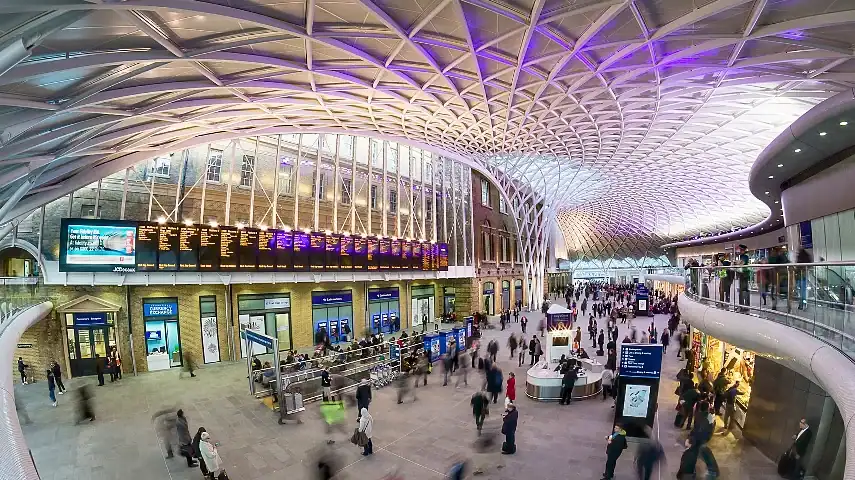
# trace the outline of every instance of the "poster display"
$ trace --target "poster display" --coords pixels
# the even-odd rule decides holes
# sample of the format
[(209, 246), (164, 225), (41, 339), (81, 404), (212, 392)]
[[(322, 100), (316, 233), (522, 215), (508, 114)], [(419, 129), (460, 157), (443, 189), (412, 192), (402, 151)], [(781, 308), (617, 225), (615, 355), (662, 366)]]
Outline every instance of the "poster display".
[(200, 318), (202, 336), (203, 356), (204, 364), (220, 362), (220, 358), (218, 334), (217, 317), (215, 316), (209, 316)]
[(448, 245), (408, 240), (304, 231), (296, 232), (255, 228), (220, 227), (216, 225), (202, 225), (85, 219), (63, 219), (60, 234), (60, 272), (113, 272), (124, 273), (162, 271), (219, 272), (293, 271), (416, 270), (436, 271), (448, 268)]
[(650, 400), (650, 392), (651, 390), (649, 385), (633, 384), (626, 385), (625, 398), (622, 411), (622, 416), (627, 417), (646, 418), (647, 416)]

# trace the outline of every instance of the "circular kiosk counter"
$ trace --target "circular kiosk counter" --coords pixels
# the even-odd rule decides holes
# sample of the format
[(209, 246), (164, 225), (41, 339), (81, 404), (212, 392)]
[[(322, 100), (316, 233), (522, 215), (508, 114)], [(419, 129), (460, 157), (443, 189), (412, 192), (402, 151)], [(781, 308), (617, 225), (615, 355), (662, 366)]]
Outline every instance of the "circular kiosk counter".
[[(547, 402), (559, 401), (561, 397), (561, 391), (562, 375), (554, 370), (558, 364), (551, 364), (546, 360), (542, 360), (527, 370), (526, 387), (526, 395), (535, 400)], [(583, 367), (576, 381), (572, 394), (572, 399), (584, 399), (596, 396), (602, 392), (602, 377), (603, 365), (595, 360), (584, 359), (579, 361)]]

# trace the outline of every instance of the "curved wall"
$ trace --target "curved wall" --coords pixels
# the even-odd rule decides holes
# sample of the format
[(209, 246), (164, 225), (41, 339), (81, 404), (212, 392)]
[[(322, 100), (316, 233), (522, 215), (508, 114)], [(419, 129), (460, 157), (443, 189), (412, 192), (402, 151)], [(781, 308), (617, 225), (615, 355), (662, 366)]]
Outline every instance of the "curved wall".
[(855, 184), (855, 156), (851, 156), (845, 160), (826, 169), (784, 190), (781, 194), (785, 225), (792, 225), (850, 209), (855, 205), (855, 189), (850, 187)]
[(834, 399), (844, 421), (846, 444), (846, 464), (843, 479), (855, 480), (855, 427), (852, 422), (855, 417), (855, 366), (848, 358), (828, 344), (790, 327), (755, 317), (717, 309), (696, 302), (682, 294), (679, 302), (681, 315), (684, 321), (708, 334), (726, 342), (754, 351), (757, 355), (767, 358), (796, 372), (820, 386)]

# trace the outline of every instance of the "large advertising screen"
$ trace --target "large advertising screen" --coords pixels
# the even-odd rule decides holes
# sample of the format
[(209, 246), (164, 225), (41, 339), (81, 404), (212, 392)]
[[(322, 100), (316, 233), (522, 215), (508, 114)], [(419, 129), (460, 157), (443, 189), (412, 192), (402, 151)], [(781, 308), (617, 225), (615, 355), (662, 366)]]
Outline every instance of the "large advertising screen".
[[(251, 228), (220, 227), (216, 225), (187, 225), (183, 224), (85, 219), (63, 219), (61, 226), (60, 272), (174, 272), (181, 271), (208, 272), (308, 271), (335, 271), (411, 269), (437, 270), (447, 265), (447, 245), (388, 238), (303, 231), (297, 232)], [(439, 263), (440, 249), (445, 254), (446, 262)]]
[(134, 272), (136, 267), (136, 224), (131, 222), (91, 220), (75, 220), (63, 219), (61, 223), (60, 256), (60, 270), (65, 271), (101, 271)]

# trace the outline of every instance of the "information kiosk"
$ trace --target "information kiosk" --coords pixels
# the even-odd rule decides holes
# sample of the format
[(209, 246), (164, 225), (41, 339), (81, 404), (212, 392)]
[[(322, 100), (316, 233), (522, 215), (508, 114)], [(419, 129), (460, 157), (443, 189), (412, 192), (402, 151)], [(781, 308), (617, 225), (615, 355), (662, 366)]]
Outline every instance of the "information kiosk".
[(630, 437), (644, 437), (644, 427), (653, 427), (655, 418), (661, 372), (662, 356), (662, 345), (656, 344), (622, 344), (620, 350), (619, 368), (620, 376), (619, 389), (615, 409), (615, 424), (620, 423)]

